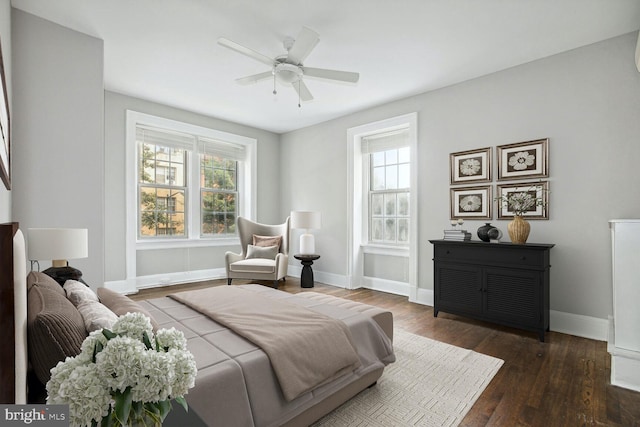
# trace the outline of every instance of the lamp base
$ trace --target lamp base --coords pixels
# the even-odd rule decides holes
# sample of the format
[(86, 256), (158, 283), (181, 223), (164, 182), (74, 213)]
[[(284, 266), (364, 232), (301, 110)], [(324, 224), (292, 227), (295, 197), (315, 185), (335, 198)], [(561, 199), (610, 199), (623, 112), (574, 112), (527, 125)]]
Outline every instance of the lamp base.
[(300, 246), (299, 250), (300, 254), (306, 255), (310, 255), (315, 254), (315, 245), (314, 236), (311, 234), (302, 234), (300, 237)]
[(67, 280), (75, 280), (80, 282), (88, 286), (82, 279), (82, 272), (79, 270), (69, 266), (65, 266), (63, 267), (50, 267), (43, 271), (43, 273), (51, 277), (58, 283), (59, 283), (62, 287)]

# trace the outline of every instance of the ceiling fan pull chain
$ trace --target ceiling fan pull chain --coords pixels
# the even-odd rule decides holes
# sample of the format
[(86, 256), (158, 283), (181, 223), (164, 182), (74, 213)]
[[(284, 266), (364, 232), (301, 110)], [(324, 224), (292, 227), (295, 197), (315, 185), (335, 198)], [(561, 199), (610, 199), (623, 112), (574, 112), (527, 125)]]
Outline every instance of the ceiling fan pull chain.
[(298, 103), (298, 107), (301, 108), (301, 103), (300, 86), (300, 80), (298, 80), (298, 99), (299, 97)]
[(275, 95), (277, 94), (276, 85), (276, 74), (275, 72), (273, 73), (274, 79), (274, 85), (273, 94)]

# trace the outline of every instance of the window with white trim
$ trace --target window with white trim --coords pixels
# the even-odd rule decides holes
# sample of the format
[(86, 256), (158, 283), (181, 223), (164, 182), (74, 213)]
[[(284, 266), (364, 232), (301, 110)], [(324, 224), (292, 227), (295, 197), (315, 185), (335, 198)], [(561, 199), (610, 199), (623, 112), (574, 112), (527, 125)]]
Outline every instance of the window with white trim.
[(135, 168), (136, 190), (131, 199), (131, 214), (135, 213), (135, 240), (140, 243), (171, 242), (237, 238), (236, 220), (239, 215), (251, 216), (255, 198), (252, 192), (255, 170), (255, 139), (240, 136), (139, 113), (128, 112), (128, 126), (131, 130), (128, 138), (135, 146), (135, 161), (131, 164)]
[(368, 243), (375, 244), (404, 246), (409, 245), (410, 228), (410, 166), (409, 128), (377, 133), (363, 137), (361, 150), (363, 154), (363, 158), (367, 164), (363, 169), (368, 187), (367, 209), (368, 215)]

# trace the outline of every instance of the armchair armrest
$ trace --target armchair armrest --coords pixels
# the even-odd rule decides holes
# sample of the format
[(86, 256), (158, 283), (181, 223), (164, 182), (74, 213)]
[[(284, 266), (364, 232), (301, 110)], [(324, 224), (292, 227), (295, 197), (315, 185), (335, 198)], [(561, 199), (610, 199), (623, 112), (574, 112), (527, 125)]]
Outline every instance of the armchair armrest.
[(225, 252), (225, 261), (228, 268), (229, 263), (230, 264), (244, 259), (244, 257), (242, 253), (238, 254), (230, 251)]

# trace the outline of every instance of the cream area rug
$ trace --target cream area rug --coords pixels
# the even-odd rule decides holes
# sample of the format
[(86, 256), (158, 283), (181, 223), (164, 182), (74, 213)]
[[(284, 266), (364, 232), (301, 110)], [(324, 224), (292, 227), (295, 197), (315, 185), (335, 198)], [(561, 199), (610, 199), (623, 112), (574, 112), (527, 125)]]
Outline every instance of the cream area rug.
[(364, 391), (314, 424), (313, 427), (328, 426), (352, 427), (429, 426), (439, 427), (459, 425), (462, 420), (502, 365), (503, 360), (412, 334), (396, 329), (394, 339), (396, 362), (387, 366), (377, 385)]

